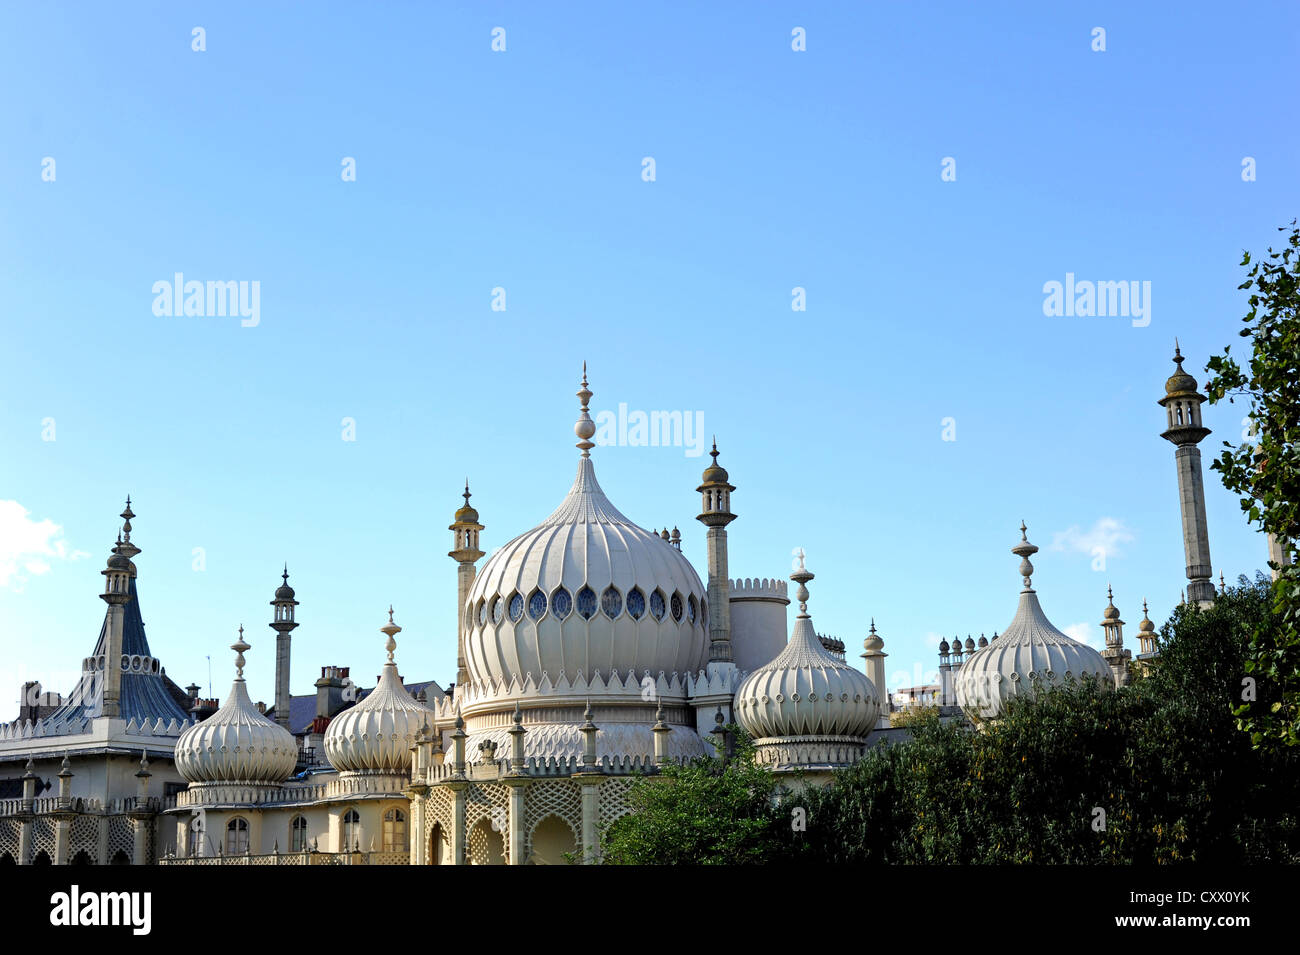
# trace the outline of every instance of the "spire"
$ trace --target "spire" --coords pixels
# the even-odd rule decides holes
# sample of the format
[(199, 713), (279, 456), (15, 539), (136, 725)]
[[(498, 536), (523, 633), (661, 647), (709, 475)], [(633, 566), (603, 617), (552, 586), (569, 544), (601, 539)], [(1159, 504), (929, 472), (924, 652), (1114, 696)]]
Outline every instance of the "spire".
[(805, 561), (805, 553), (800, 547), (796, 552), (799, 566), (795, 573), (790, 575), (790, 579), (800, 584), (796, 593), (796, 598), (799, 602), (799, 613), (796, 619), (809, 619), (810, 616), (807, 611), (807, 602), (810, 596), (806, 583), (815, 578), (814, 574), (806, 570)]
[(580, 390), (576, 393), (581, 402), (580, 416), (574, 427), (575, 433), (580, 439), (575, 446), (582, 450), (582, 458), (590, 458), (590, 449), (595, 446), (591, 439), (596, 432), (596, 426), (589, 414), (588, 402), (593, 393), (588, 388), (586, 364), (584, 360), (583, 367), (583, 375)]
[(1021, 593), (1029, 593), (1033, 592), (1031, 579), (1034, 569), (1029, 557), (1038, 552), (1039, 548), (1027, 541), (1027, 528), (1023, 520), (1020, 527), (1022, 534), (1022, 541), (1012, 548), (1012, 553), (1022, 558), (1019, 571), (1023, 579), (1024, 588)]
[(1224, 575), (1221, 571), (1220, 576), (1220, 595), (1226, 594), (1226, 584), (1224, 579)]
[(126, 505), (124, 511), (119, 515), (124, 521), (117, 551), (130, 560), (142, 551), (131, 542), (131, 533), (132, 529), (131, 520), (136, 516), (132, 510), (130, 495), (126, 499)]
[(237, 673), (236, 678), (237, 682), (243, 682), (243, 671), (245, 664), (244, 652), (251, 648), (243, 639), (244, 628), (241, 623), (239, 630), (239, 636), (237, 640), (230, 648), (236, 651), (236, 667)]

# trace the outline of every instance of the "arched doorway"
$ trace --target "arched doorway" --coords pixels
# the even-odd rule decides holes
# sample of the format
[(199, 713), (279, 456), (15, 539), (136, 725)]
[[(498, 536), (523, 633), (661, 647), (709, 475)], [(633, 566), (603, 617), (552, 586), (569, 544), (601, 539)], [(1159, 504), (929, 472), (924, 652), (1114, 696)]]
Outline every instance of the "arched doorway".
[(74, 855), (70, 861), (70, 865), (89, 865), (93, 864), (92, 860), (89, 854), (86, 850), (81, 850)]
[(470, 832), (469, 845), (470, 865), (501, 865), (505, 863), (503, 834), (492, 827), (491, 820), (484, 818), (477, 823)]
[(432, 865), (441, 865), (449, 863), (450, 848), (447, 842), (443, 828), (440, 823), (435, 823), (431, 829), (428, 862)]
[(110, 865), (131, 865), (131, 859), (124, 850), (119, 849), (112, 857), (110, 861)]
[(44, 849), (36, 853), (32, 860), (32, 865), (51, 865), (52, 863), (49, 855)]
[(572, 829), (558, 815), (552, 814), (542, 819), (534, 828), (532, 836), (532, 851), (528, 860), (530, 864), (545, 865), (561, 865), (570, 863), (565, 853), (576, 854), (578, 850), (577, 841)]
[(16, 865), (16, 862), (12, 854), (5, 852), (0, 854), (0, 866)]

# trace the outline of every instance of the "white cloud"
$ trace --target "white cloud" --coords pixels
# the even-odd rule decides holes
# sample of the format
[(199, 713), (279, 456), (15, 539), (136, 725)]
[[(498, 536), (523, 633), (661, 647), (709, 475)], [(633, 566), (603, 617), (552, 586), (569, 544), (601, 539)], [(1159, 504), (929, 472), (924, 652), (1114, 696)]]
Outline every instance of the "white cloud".
[(933, 632), (929, 632), (924, 636), (924, 640), (926, 647), (937, 652), (940, 644), (944, 638), (939, 634)]
[(1074, 525), (1063, 531), (1053, 533), (1052, 551), (1078, 552), (1092, 556), (1115, 557), (1121, 554), (1123, 545), (1135, 541), (1135, 536), (1122, 520), (1111, 517), (1102, 517), (1086, 530), (1081, 530), (1078, 525)]
[(63, 528), (47, 518), (39, 521), (32, 520), (27, 509), (14, 500), (0, 500), (0, 587), (19, 593), (30, 576), (47, 574), (52, 568), (52, 561), (78, 560), (90, 556), (87, 552), (71, 548), (63, 538)]
[(1104, 636), (1098, 631), (1094, 632), (1093, 625), (1083, 622), (1068, 625), (1062, 629), (1066, 635), (1099, 651), (1104, 650), (1105, 646)]

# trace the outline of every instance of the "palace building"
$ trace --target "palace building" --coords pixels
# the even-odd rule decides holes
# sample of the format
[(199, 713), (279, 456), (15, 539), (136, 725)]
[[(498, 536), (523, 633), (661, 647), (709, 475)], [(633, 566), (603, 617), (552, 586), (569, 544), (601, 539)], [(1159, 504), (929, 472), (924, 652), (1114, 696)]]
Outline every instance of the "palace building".
[[(66, 700), (32, 687), (19, 720), (0, 727), (0, 862), (200, 865), (441, 864), (556, 864), (599, 859), (601, 831), (628, 811), (634, 776), (729, 748), (731, 724), (752, 736), (758, 761), (815, 785), (905, 728), (891, 726), (883, 640), (872, 624), (857, 666), (847, 662), (844, 642), (816, 633), (808, 607), (814, 575), (802, 565), (791, 575), (798, 612), (787, 637), (788, 584), (772, 578), (732, 578), (727, 557), (734, 487), (714, 445), (697, 489), (708, 554), (703, 577), (682, 553), (680, 530), (647, 531), (622, 514), (600, 486), (591, 454), (595, 430), (585, 369), (578, 396), (576, 476), (551, 515), (483, 559), (480, 518), (467, 487), (450, 528), (458, 581), (455, 684), (405, 683), (399, 673), (401, 627), (390, 606), (373, 647), (382, 672), (371, 690), (356, 688), (344, 667), (323, 667), (313, 695), (292, 697), (288, 673), (298, 602), (286, 570), (271, 602), (276, 666), (274, 705), (254, 704), (243, 677), (246, 654), (262, 652), (237, 632), (231, 691), (220, 705), (172, 682), (144, 636), (129, 501), (104, 571), (105, 621), (79, 682)], [(1022, 586), (1011, 623), (998, 635), (941, 643), (938, 685), (921, 688), (948, 718), (984, 723), (1009, 699), (1077, 679), (1119, 684), (1156, 651), (1154, 625), (1144, 613), (1136, 658), (1123, 646), (1123, 621), (1110, 593), (1102, 619), (1107, 648), (1101, 653), (1066, 636), (1050, 622), (1032, 585), (1034, 547), (1023, 524), (1015, 547)], [(1177, 370), (1165, 388), (1166, 438), (1175, 444), (1190, 600), (1214, 600), (1198, 443), (1204, 437), (1199, 394), (1176, 351)]]

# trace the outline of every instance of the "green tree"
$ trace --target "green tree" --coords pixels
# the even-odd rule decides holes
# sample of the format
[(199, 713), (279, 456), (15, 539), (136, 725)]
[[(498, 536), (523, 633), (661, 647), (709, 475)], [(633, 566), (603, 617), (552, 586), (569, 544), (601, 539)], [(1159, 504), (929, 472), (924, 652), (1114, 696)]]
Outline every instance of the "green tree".
[[(1241, 263), (1252, 267), (1240, 288), (1249, 291), (1249, 308), (1240, 335), (1250, 340), (1253, 349), (1245, 369), (1230, 354), (1230, 345), (1207, 365), (1216, 376), (1206, 385), (1210, 402), (1248, 400), (1254, 440), (1245, 437), (1238, 445), (1226, 441), (1221, 456), (1210, 465), (1221, 473), (1224, 486), (1238, 495), (1249, 520), (1290, 547), (1300, 540), (1300, 232), (1294, 219), (1282, 248), (1255, 262), (1247, 251)], [(1236, 709), (1240, 727), (1250, 733), (1253, 744), (1265, 748), (1296, 747), (1300, 742), (1300, 571), (1293, 565), (1282, 569), (1272, 588), (1276, 623), (1255, 633), (1245, 666), (1248, 674), (1273, 688), (1266, 705), (1262, 700), (1240, 702)]]

